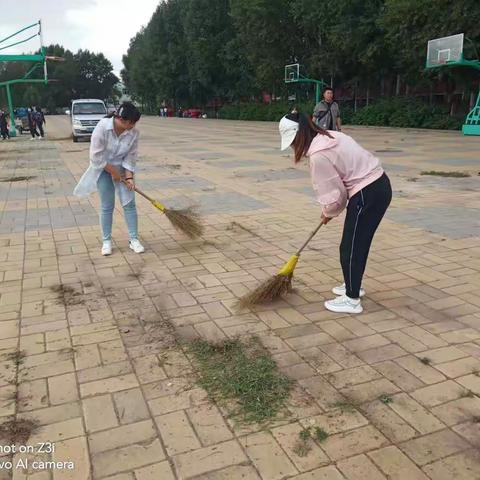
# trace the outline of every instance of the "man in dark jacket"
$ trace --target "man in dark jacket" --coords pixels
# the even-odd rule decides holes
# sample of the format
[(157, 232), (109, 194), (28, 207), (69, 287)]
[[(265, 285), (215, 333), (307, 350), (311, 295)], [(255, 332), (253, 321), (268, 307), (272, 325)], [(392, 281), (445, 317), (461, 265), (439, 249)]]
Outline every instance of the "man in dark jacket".
[(35, 116), (36, 127), (37, 127), (40, 133), (40, 138), (43, 139), (44, 137), (44, 130), (43, 125), (47, 124), (46, 123), (45, 117), (40, 107), (36, 107)]
[(2, 138), (2, 140), (8, 139), (10, 138), (8, 126), (7, 114), (5, 109), (0, 109), (0, 135)]
[(29, 129), (32, 137), (31, 140), (35, 140), (36, 137), (39, 137), (39, 133), (37, 132), (36, 125), (35, 112), (33, 108), (28, 108), (28, 112), (27, 114)]

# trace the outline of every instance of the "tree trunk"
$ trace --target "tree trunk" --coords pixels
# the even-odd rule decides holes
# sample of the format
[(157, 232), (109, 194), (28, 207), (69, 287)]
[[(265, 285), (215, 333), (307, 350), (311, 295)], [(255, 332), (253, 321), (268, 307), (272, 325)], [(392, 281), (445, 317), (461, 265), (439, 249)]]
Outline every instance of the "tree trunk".
[(366, 106), (370, 105), (369, 104), (370, 90), (369, 82), (367, 82), (366, 97)]
[(454, 115), (455, 111), (455, 107), (454, 96), (453, 94), (449, 94), (448, 96), (449, 110), (449, 115), (452, 116)]
[(354, 90), (354, 111), (356, 114), (357, 108), (357, 84), (355, 81)]
[(398, 96), (400, 95), (401, 79), (401, 78), (400, 74), (397, 74), (396, 81), (396, 96)]
[(472, 110), (476, 102), (476, 95), (474, 91), (472, 90), (470, 93), (469, 106), (469, 110)]

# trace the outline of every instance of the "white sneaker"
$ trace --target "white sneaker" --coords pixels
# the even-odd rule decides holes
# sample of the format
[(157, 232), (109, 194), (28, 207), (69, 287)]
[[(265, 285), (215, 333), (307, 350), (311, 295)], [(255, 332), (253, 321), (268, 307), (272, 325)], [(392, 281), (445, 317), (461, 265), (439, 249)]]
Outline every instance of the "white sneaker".
[(36, 139), (33, 137), (29, 140), (34, 141)]
[[(332, 290), (332, 292), (336, 295), (341, 296), (346, 294), (346, 286), (344, 282), (342, 285), (334, 287)], [(360, 298), (364, 296), (365, 296), (365, 290), (362, 288), (360, 288), (359, 294)]]
[(363, 310), (360, 299), (352, 299), (346, 296), (347, 295), (342, 295), (332, 300), (326, 301), (324, 304), (326, 309), (333, 312), (340, 313), (353, 313), (357, 314), (362, 313)]
[(103, 256), (107, 256), (112, 254), (112, 242), (110, 241), (104, 241), (102, 245), (101, 253)]
[(144, 248), (138, 239), (132, 239), (134, 240), (130, 240), (129, 245), (130, 249), (131, 249), (136, 253), (142, 253), (146, 250)]

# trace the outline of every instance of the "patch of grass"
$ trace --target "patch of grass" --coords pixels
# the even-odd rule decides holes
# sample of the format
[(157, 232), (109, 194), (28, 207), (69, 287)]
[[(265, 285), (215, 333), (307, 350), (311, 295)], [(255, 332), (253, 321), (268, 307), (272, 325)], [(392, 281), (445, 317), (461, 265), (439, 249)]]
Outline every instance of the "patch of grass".
[(379, 398), (380, 401), (386, 405), (387, 405), (393, 402), (393, 398), (391, 396), (387, 395), (381, 395)]
[(321, 443), (327, 439), (329, 435), (329, 433), (322, 428), (318, 427), (315, 427), (313, 435), (316, 440)]
[(255, 423), (262, 424), (274, 419), (280, 411), (284, 408), (292, 386), (292, 381), (280, 372), (276, 364), (270, 355), (257, 338), (253, 338), (247, 341), (229, 340), (216, 344), (200, 340), (193, 341), (190, 345), (190, 350), (197, 367), (199, 376), (198, 382), (209, 394), (213, 398), (219, 401), (233, 401), (237, 406), (236, 412), (232, 412), (233, 416), (246, 423)]
[(38, 429), (39, 425), (37, 421), (32, 420), (28, 419), (15, 419), (4, 422), (0, 426), (0, 438), (4, 440), (10, 444), (16, 443), (25, 445), (28, 440), (33, 432)]
[(421, 358), (420, 357), (420, 362), (424, 364), (425, 365), (431, 365), (431, 360), (429, 358), (425, 357)]
[(420, 175), (429, 176), (452, 177), (455, 178), (463, 178), (470, 177), (470, 174), (464, 172), (454, 171), (447, 171), (449, 172), (441, 171), (435, 171), (431, 170), (433, 171), (422, 171)]
[(305, 441), (311, 438), (311, 435), (312, 427), (302, 429), (299, 433), (299, 436), (301, 440)]

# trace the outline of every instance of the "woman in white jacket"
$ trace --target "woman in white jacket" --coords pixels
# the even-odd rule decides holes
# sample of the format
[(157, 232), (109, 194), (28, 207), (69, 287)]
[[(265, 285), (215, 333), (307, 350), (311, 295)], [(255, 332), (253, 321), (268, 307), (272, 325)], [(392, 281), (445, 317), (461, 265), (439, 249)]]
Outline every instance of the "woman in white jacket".
[(90, 151), (90, 165), (75, 188), (74, 194), (78, 196), (87, 196), (96, 190), (100, 193), (101, 207), (100, 220), (103, 242), (101, 253), (106, 256), (112, 254), (112, 241), (111, 234), (112, 230), (113, 212), (115, 204), (115, 191), (117, 193), (122, 205), (130, 239), (129, 246), (135, 253), (144, 253), (144, 248), (138, 239), (138, 220), (134, 192), (134, 175), (138, 153), (138, 144), (139, 132), (135, 127), (141, 115), (138, 109), (129, 101), (121, 105), (118, 111), (101, 120), (94, 129), (91, 140)]

